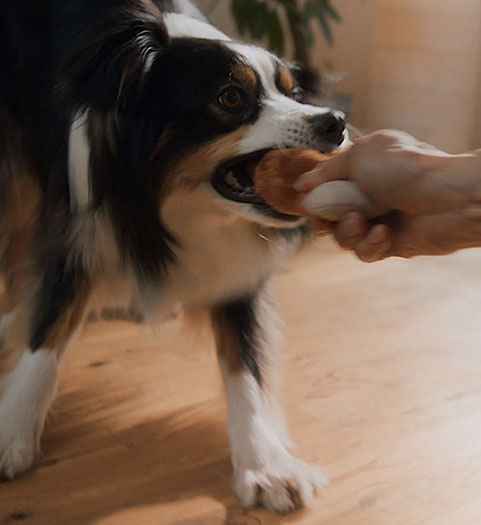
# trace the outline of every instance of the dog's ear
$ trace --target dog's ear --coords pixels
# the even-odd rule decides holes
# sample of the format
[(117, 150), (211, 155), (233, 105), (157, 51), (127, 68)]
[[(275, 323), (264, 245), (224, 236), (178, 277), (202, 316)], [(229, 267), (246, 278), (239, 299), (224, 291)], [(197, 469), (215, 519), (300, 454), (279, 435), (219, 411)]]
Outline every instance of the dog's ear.
[(168, 35), (162, 20), (161, 14), (153, 4), (147, 0), (143, 0), (144, 8), (127, 8), (106, 10), (86, 34), (81, 36), (76, 48), (67, 61), (64, 68), (64, 84), (68, 96), (76, 107), (80, 108), (89, 107), (102, 112), (121, 106), (124, 99), (141, 86), (143, 77), (148, 71), (155, 57), (168, 43)]

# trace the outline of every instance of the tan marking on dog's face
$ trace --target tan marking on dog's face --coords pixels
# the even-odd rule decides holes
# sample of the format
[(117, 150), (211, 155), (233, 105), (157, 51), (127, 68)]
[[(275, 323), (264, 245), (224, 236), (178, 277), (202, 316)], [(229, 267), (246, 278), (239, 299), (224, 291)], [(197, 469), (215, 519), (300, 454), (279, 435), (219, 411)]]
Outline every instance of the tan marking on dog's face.
[[(210, 179), (218, 165), (234, 157), (238, 154), (239, 144), (250, 126), (244, 125), (232, 132), (211, 141), (206, 144), (201, 146), (195, 151), (171, 166), (166, 176), (166, 182), (163, 187), (162, 193), (160, 197), (161, 201), (170, 194), (177, 189), (194, 190), (202, 183)], [(153, 167), (155, 170), (155, 160)]]
[(232, 69), (231, 79), (237, 83), (247, 91), (253, 93), (257, 90), (257, 78), (255, 73), (253, 69), (249, 66), (245, 64), (238, 64)]
[(293, 78), (288, 70), (283, 66), (279, 66), (277, 75), (276, 82), (278, 88), (283, 94), (288, 95), (292, 93), (294, 86), (294, 82)]

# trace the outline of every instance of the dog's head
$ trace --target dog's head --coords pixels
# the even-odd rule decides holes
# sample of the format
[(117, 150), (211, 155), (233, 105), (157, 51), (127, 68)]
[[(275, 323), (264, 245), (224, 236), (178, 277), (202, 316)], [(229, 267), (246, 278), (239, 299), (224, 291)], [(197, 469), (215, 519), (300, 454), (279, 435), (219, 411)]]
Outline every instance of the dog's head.
[(168, 245), (168, 231), (175, 236), (181, 228), (176, 224), (199, 220), (199, 214), (231, 220), (245, 220), (264, 225), (285, 228), (299, 224), (299, 219), (278, 213), (268, 206), (254, 190), (247, 166), (268, 150), (278, 148), (305, 147), (329, 152), (345, 140), (343, 114), (329, 109), (303, 104), (303, 91), (293, 71), (279, 59), (261, 48), (234, 42), (208, 24), (173, 14), (161, 18), (147, 11), (140, 11), (103, 36), (99, 36), (71, 62), (69, 72), (76, 97), (88, 111), (90, 141), (94, 162), (91, 181), (93, 197), (107, 202), (115, 226), (121, 233), (120, 243), (134, 243), (128, 250), (137, 252), (145, 243), (152, 251), (160, 238), (164, 255)]

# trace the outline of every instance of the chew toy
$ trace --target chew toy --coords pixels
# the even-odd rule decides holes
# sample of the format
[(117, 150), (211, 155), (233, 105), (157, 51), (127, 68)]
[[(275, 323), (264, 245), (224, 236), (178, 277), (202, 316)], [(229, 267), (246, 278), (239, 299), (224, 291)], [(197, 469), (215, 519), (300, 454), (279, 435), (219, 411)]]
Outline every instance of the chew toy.
[(311, 170), (317, 165), (331, 158), (317, 151), (297, 148), (285, 150), (273, 150), (264, 155), (260, 161), (251, 168), (251, 174), (254, 181), (254, 187), (262, 197), (271, 207), (280, 212), (293, 215), (308, 215), (331, 221), (339, 221), (348, 211), (358, 211), (363, 213), (369, 220), (386, 214), (389, 210), (369, 200), (354, 182), (343, 180), (325, 182), (312, 190), (304, 197), (300, 196), (292, 187), (300, 175)]

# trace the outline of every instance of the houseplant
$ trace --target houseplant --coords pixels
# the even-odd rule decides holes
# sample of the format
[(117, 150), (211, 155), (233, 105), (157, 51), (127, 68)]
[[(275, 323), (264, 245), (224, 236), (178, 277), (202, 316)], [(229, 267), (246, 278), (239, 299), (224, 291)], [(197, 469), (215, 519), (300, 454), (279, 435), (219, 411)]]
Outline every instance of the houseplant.
[(326, 41), (331, 45), (333, 40), (332, 31), (332, 24), (340, 21), (340, 16), (330, 0), (308, 0), (301, 2), (294, 0), (230, 0), (231, 11), (239, 33), (257, 41), (261, 40), (265, 42), (270, 49), (282, 56), (285, 51), (285, 43), (289, 37), (293, 44), (293, 59), (301, 65), (307, 68), (311, 67), (309, 51), (314, 41), (311, 23), (317, 24)]

